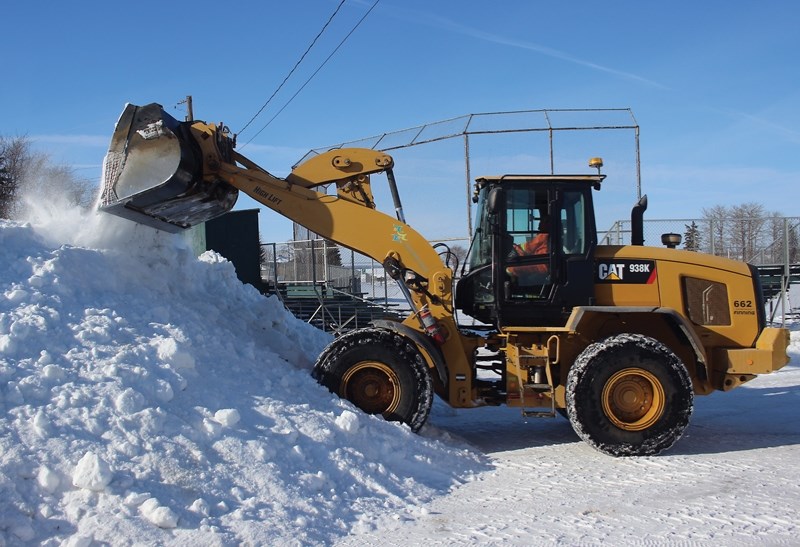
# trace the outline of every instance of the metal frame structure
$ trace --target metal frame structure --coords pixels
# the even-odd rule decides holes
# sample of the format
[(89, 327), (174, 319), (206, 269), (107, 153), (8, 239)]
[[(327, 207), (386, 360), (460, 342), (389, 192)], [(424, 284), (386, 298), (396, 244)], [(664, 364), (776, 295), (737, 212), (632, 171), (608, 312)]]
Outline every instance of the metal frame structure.
[[(470, 114), (364, 138), (310, 150), (298, 163), (299, 165), (311, 157), (330, 150), (347, 147), (363, 147), (387, 152), (460, 137), (464, 139), (465, 170), (468, 234), (472, 234), (471, 191), (472, 183), (470, 154), (470, 136), (498, 134), (547, 132), (549, 137), (550, 175), (555, 173), (554, 146), (554, 136), (556, 132), (613, 130), (630, 130), (634, 132), (637, 201), (642, 196), (641, 182), (639, 126), (630, 108), (601, 108), (597, 109), (544, 109), (481, 113)], [(631, 119), (629, 124), (586, 124), (560, 125), (553, 122), (553, 115), (561, 113), (605, 113), (623, 114)], [(527, 117), (535, 116), (541, 120), (540, 124), (529, 123), (515, 128), (484, 128), (478, 127), (485, 121), (488, 127), (495, 121), (508, 116)]]

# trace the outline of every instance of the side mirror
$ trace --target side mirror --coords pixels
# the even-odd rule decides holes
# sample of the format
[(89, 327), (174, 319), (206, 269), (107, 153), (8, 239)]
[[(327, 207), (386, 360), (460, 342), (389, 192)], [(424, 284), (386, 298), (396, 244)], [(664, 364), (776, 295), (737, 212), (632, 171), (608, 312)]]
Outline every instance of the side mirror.
[(487, 211), (491, 214), (495, 214), (499, 212), (500, 205), (503, 199), (503, 190), (499, 187), (495, 187), (490, 190), (487, 199)]

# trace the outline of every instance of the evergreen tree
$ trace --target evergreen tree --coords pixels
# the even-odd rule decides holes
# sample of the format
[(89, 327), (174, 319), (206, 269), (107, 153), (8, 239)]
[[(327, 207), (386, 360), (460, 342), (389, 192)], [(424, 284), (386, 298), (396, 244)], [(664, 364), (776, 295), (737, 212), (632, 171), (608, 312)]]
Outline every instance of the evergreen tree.
[(327, 265), (332, 266), (330, 265), (341, 266), (342, 264), (342, 260), (339, 246), (333, 242), (329, 240), (325, 240), (326, 258)]
[(684, 244), (684, 249), (687, 250), (696, 252), (700, 250), (702, 237), (698, 226), (695, 221), (691, 221), (691, 225), (685, 225)]
[(788, 246), (789, 248), (789, 259), (790, 263), (795, 264), (800, 262), (800, 238), (798, 238), (798, 225), (796, 224), (789, 228)]

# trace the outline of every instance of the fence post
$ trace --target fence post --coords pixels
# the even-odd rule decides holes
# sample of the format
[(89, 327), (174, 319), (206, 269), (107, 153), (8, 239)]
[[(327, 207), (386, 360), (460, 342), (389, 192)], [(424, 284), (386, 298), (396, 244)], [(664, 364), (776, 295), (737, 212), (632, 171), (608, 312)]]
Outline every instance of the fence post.
[(388, 306), (388, 275), (385, 269), (383, 269), (383, 273), (384, 299), (385, 305)]
[(709, 219), (710, 235), (710, 246), (711, 254), (716, 256), (715, 241), (714, 235), (715, 231), (714, 222), (713, 218)]
[(782, 327), (786, 327), (787, 299), (787, 291), (789, 286), (790, 274), (789, 232), (789, 223), (788, 218), (784, 218), (783, 235), (784, 261), (784, 273), (781, 285), (781, 289)]
[(297, 281), (298, 277), (298, 262), (297, 258), (298, 254), (297, 243), (293, 242), (291, 247), (292, 251), (293, 275), (293, 281)]
[(351, 291), (354, 295), (356, 293), (357, 283), (356, 285), (355, 265), (354, 252), (351, 248)]
[(370, 259), (371, 277), (370, 281), (371, 285), (371, 294), (373, 297), (377, 297), (376, 285), (375, 280), (375, 261)]
[(312, 284), (316, 291), (316, 284), (317, 280), (316, 273), (316, 264), (315, 249), (314, 240), (310, 238), (309, 242), (311, 259), (311, 278)]
[(467, 212), (467, 233), (472, 234), (472, 213), (471, 206), (472, 206), (470, 193), (471, 181), (470, 156), (469, 137), (467, 132), (464, 135), (465, 165), (466, 186)]
[(328, 241), (323, 239), (323, 282), (327, 283), (330, 279), (330, 276), (328, 260)]
[(276, 242), (272, 242), (273, 254), (273, 266), (274, 284), (275, 290), (281, 299), (280, 294), (278, 288), (278, 282), (277, 259), (277, 246)]

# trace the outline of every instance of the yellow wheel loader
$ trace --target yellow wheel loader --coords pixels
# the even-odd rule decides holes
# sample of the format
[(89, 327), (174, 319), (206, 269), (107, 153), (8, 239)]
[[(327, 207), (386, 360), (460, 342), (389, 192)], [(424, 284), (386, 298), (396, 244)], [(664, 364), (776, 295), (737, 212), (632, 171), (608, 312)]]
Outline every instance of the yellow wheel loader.
[[(127, 105), (117, 124), (105, 162), (100, 209), (162, 230), (178, 231), (229, 211), (239, 191), (330, 240), (377, 260), (397, 282), (413, 311), (401, 322), (381, 321), (338, 337), (320, 356), (312, 373), (319, 382), (364, 411), (420, 429), (428, 417), (434, 392), (452, 407), (469, 408), (503, 404), (521, 408), (523, 416), (567, 416), (578, 435), (591, 446), (609, 455), (652, 455), (672, 446), (688, 425), (695, 395), (728, 390), (786, 365), (789, 335), (786, 329), (767, 327), (758, 275), (745, 263), (688, 251), (643, 246), (642, 219), (646, 198), (634, 207), (633, 245), (605, 246), (597, 244), (592, 191), (599, 190), (605, 175), (509, 175), (476, 179), (477, 220), (464, 274), (454, 289), (448, 249), (438, 250), (406, 223), (392, 169), (394, 160), (383, 152), (364, 149), (337, 149), (312, 157), (294, 168), (286, 178), (276, 177), (235, 151), (235, 140), (223, 125), (176, 121), (156, 103), (141, 107)], [(394, 202), (394, 215), (377, 211), (371, 188), (373, 175), (384, 174)], [(456, 323), (456, 308), (487, 326), (465, 328)], [(525, 253), (534, 237), (538, 239), (535, 253)]]

